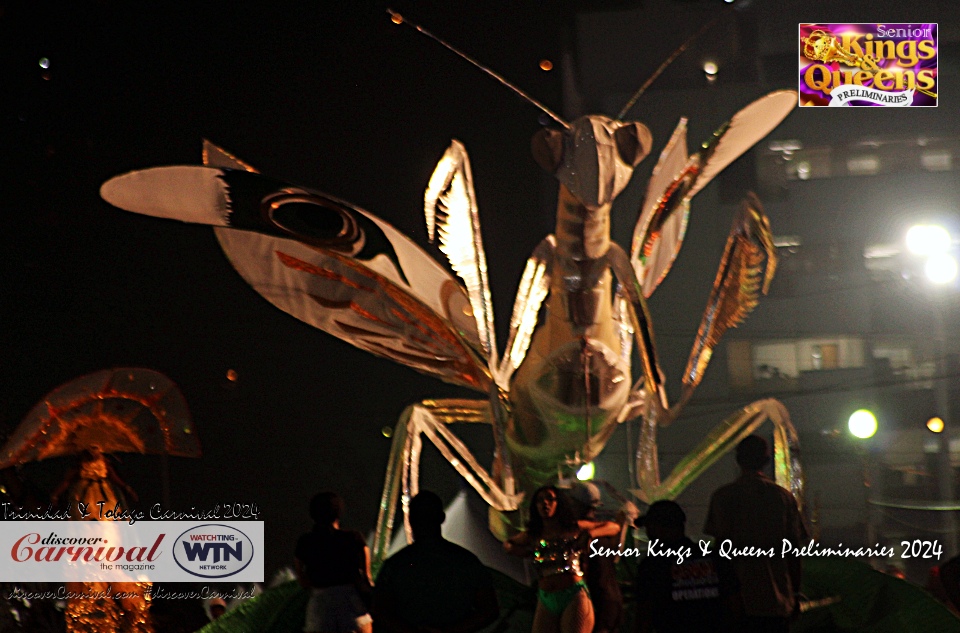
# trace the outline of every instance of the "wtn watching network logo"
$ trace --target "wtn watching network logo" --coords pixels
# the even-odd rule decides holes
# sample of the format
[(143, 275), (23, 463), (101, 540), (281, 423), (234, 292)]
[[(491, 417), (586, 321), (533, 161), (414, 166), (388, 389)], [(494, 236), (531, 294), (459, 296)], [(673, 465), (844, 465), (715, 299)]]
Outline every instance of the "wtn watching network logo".
[(231, 526), (219, 524), (206, 524), (193, 527), (176, 538), (174, 549), (174, 559), (178, 566), (188, 573), (203, 578), (222, 578), (236, 575), (247, 567), (254, 558), (254, 542), (243, 532)]

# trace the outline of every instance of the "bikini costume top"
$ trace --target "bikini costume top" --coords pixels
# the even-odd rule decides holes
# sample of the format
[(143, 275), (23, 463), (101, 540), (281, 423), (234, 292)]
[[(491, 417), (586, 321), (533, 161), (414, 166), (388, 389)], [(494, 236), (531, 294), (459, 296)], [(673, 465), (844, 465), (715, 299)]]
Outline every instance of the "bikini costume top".
[(584, 548), (583, 541), (577, 536), (553, 539), (540, 539), (536, 541), (533, 556), (535, 567), (540, 578), (559, 574), (572, 573), (579, 579), (584, 575), (580, 566), (580, 556)]

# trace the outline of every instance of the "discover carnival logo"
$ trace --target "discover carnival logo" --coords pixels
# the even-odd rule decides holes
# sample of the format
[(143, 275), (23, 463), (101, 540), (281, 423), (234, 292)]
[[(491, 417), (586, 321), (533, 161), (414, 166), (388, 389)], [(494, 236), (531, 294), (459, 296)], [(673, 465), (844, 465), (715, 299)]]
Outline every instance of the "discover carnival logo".
[(800, 73), (799, 80), (799, 105), (807, 106), (937, 106), (938, 86), (937, 52), (938, 25), (934, 23), (916, 24), (799, 24)]
[(144, 546), (109, 545), (110, 540), (103, 537), (62, 537), (52, 530), (45, 538), (36, 532), (29, 532), (17, 539), (11, 549), (12, 562), (19, 563), (32, 561), (40, 563), (44, 562), (95, 563), (120, 566), (137, 567), (132, 563), (145, 564), (154, 562), (159, 556), (158, 550), (165, 535), (159, 534), (149, 549)]
[(254, 549), (252, 540), (240, 530), (230, 526), (221, 524), (206, 524), (193, 527), (177, 537), (174, 549), (174, 559), (181, 569), (195, 576), (203, 578), (223, 578), (236, 575), (247, 567), (253, 559)]

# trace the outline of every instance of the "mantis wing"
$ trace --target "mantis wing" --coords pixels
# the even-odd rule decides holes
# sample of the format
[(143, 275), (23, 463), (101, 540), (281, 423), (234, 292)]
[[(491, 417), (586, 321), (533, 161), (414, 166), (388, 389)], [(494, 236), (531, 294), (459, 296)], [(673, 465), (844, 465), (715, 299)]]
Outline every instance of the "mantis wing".
[(798, 104), (798, 93), (793, 90), (782, 90), (770, 93), (753, 102), (741, 110), (724, 126), (714, 133), (715, 140), (708, 141), (705, 145), (715, 144), (708, 159), (704, 160), (699, 176), (686, 197), (691, 198), (707, 185), (714, 177), (776, 128)]
[(682, 117), (661, 155), (649, 181), (640, 216), (635, 227), (631, 248), (631, 262), (642, 287), (644, 296), (648, 299), (667, 273), (679, 251), (686, 230), (689, 213), (689, 202), (682, 195), (678, 197), (669, 195), (680, 190), (679, 185), (688, 163), (686, 134), (686, 119)]
[(776, 267), (777, 257), (769, 222), (756, 196), (751, 194), (743, 203), (735, 218), (714, 283), (683, 378), (684, 394), (681, 404), (688, 399), (689, 395), (702, 379), (714, 347), (724, 332), (742, 322), (756, 306), (761, 292), (766, 295)]
[(439, 247), (447, 257), (452, 268), (465, 283), (482, 348), (487, 356), (490, 370), (499, 384), (497, 350), (495, 335), (493, 310), (484, 251), (469, 159), (464, 146), (458, 140), (453, 140), (436, 167), (425, 192), (424, 209), (429, 239), (433, 241), (439, 232)]
[(557, 239), (552, 235), (547, 235), (536, 248), (526, 264), (516, 295), (510, 326), (510, 334), (505, 353), (499, 368), (499, 376), (507, 386), (512, 375), (524, 360), (537, 324), (540, 309), (549, 291), (550, 276)]
[[(100, 188), (102, 197), (115, 206), (143, 214), (223, 227), (218, 238), (232, 264), (260, 295), (289, 314), (360, 348), (449, 382), (487, 393), (491, 382), (474, 320), (469, 317), (469, 300), (461, 285), (423, 250), (388, 224), (369, 213), (326, 194), (273, 180), (249, 171), (195, 166), (151, 168), (114, 177)], [(215, 160), (228, 160), (217, 153)]]
[[(247, 171), (253, 173), (260, 173), (258, 170), (235, 156), (226, 150), (206, 139), (203, 139), (202, 150), (202, 159), (203, 165), (208, 166)], [(215, 234), (221, 229), (215, 227)]]
[[(652, 178), (636, 228), (631, 250), (631, 259), (638, 277), (642, 281), (644, 296), (649, 297), (668, 272), (679, 251), (686, 230), (690, 199), (706, 186), (716, 175), (768, 134), (796, 107), (797, 95), (795, 91), (784, 90), (771, 93), (751, 103), (736, 114), (705, 143), (701, 152), (685, 159), (685, 120), (681, 121), (663, 153)], [(685, 160), (684, 166), (677, 168)], [(669, 180), (671, 173), (676, 174)]]

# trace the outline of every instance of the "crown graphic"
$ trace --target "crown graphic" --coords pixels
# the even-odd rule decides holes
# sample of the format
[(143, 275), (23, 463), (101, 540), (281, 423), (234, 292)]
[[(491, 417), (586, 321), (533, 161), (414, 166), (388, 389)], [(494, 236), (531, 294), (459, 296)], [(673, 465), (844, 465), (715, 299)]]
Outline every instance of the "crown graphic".
[(845, 50), (839, 46), (836, 36), (830, 32), (818, 29), (812, 32), (809, 37), (800, 39), (803, 43), (803, 55), (812, 61), (837, 62), (850, 66), (858, 67), (864, 70), (876, 71), (880, 69), (875, 61), (870, 55), (859, 55), (851, 51)]

